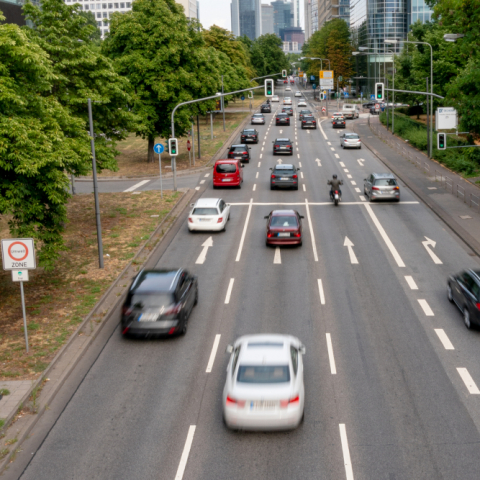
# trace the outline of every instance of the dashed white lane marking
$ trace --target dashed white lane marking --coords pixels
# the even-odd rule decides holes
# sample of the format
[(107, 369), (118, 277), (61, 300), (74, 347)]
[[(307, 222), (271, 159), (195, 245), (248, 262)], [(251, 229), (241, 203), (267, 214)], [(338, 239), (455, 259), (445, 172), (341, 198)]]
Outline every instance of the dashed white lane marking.
[(454, 350), (454, 347), (443, 329), (434, 329), (443, 345), (446, 350)]
[(302, 164), (303, 163), (299, 162), (299, 167), (302, 168)]
[(212, 370), (218, 347), (221, 336), (222, 335), (218, 334), (215, 337), (212, 349), (206, 370), (206, 373), (210, 373)]
[(225, 304), (229, 304), (232, 291), (234, 282), (234, 278), (231, 278), (229, 283), (225, 300)]
[(355, 191), (358, 193), (362, 192), (361, 191), (358, 187), (355, 187)]
[(195, 425), (190, 425), (186, 440), (180, 461), (175, 478), (175, 480), (182, 480), (188, 459), (189, 454), (193, 440), (194, 435), (196, 427)]
[(309, 208), (309, 204), (307, 199), (305, 199), (305, 203), (309, 228), (311, 235), (312, 244), (313, 248), (314, 259), (317, 263), (318, 262), (318, 258), (314, 232)]
[(329, 359), (331, 374), (334, 375), (338, 372), (336, 372), (336, 367), (334, 358), (333, 347), (330, 333), (326, 333), (326, 338), (328, 355)]
[(265, 141), (264, 140), (263, 145), (265, 145)]
[(205, 180), (204, 179), (200, 181), (200, 183), (201, 185), (205, 183)]
[(300, 172), (301, 177), (303, 180), (304, 177), (303, 172)]
[(297, 154), (297, 158), (300, 158), (300, 156), (301, 155)]
[(259, 171), (258, 173), (257, 171), (255, 179), (256, 177), (257, 179), (259, 175)]
[(208, 173), (203, 176), (206, 178), (208, 178), (210, 174), (211, 173)]
[(389, 249), (396, 262), (399, 267), (405, 267), (404, 263), (393, 244), (386, 233), (383, 227), (374, 213), (372, 207), (368, 204), (364, 204), (367, 211), (385, 243)]
[(426, 316), (434, 316), (434, 313), (430, 307), (428, 303), (425, 299), (418, 299), (418, 301), (424, 312)]
[(352, 178), (352, 175), (351, 174), (347, 174), (347, 178), (350, 179)]
[(364, 167), (363, 160), (361, 159), (359, 159), (357, 160), (360, 166), (363, 167)]
[(340, 424), (339, 426), (341, 439), (345, 470), (346, 474), (346, 480), (354, 480), (353, 471), (350, 456), (346, 431), (345, 424)]
[(138, 188), (139, 188), (147, 183), (151, 181), (152, 180), (144, 180), (126, 189), (123, 193), (132, 192)]
[(339, 164), (341, 167), (345, 167), (345, 166), (344, 162), (339, 162)]
[(298, 142), (295, 142), (296, 146), (298, 146)]
[(321, 279), (318, 279), (318, 284), (320, 299), (322, 305), (326, 304), (325, 303), (325, 298), (322, 281)]
[(349, 173), (349, 170), (345, 168), (344, 167), (344, 171), (345, 173)]
[(274, 259), (273, 263), (276, 264), (281, 264), (281, 257), (280, 248), (277, 246), (275, 250)]
[(261, 162), (259, 160), (258, 165), (258, 169), (261, 165)]
[(328, 145), (331, 145), (331, 142), (327, 142)]
[(334, 147), (330, 147), (332, 151), (335, 151), (335, 148)]
[(265, 150), (264, 149), (264, 147), (262, 145), (261, 151)]
[(365, 196), (361, 195), (358, 197), (360, 198), (362, 202), (366, 202), (366, 200)]
[(438, 188), (436, 187), (426, 187), (430, 190), (435, 190)]
[(253, 191), (257, 190), (256, 189), (256, 184), (254, 184), (253, 187)]
[(253, 204), (253, 198), (251, 198), (245, 222), (244, 227), (241, 238), (238, 251), (237, 253), (236, 262), (240, 261), (241, 254), (245, 238), (249, 220), (250, 217)]
[(311, 131), (307, 130), (307, 134), (310, 134), (310, 132)]
[(334, 153), (336, 154), (334, 154), (336, 158), (340, 158), (338, 154)]
[(457, 370), (460, 376), (464, 382), (470, 394), (480, 394), (480, 391), (466, 368), (457, 368)]
[(407, 283), (410, 288), (410, 289), (414, 290), (418, 290), (418, 288), (412, 276), (405, 276), (405, 279)]
[(356, 181), (351, 180), (351, 184), (353, 185), (357, 185), (356, 182)]
[(304, 193), (306, 191), (306, 187), (305, 184), (302, 184), (303, 188)]
[(195, 190), (198, 190), (196, 191), (200, 190), (200, 188), (198, 185), (196, 188), (195, 186)]

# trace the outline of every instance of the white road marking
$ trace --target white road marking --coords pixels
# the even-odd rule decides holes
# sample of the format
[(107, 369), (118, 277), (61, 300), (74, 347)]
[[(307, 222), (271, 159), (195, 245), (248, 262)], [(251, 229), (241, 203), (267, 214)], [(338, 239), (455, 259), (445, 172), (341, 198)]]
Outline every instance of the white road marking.
[(309, 204), (307, 199), (305, 199), (305, 203), (306, 207), (307, 217), (309, 225), (309, 230), (310, 230), (313, 249), (314, 259), (317, 263), (318, 261), (317, 249), (316, 246), (314, 232), (309, 208)]
[(255, 179), (256, 177), (257, 179), (259, 175), (259, 171), (258, 173), (257, 171)]
[(188, 459), (189, 454), (193, 440), (194, 435), (196, 427), (195, 425), (190, 425), (186, 440), (180, 461), (175, 478), (175, 480), (182, 480)]
[(254, 184), (253, 187), (253, 191), (257, 190), (256, 189), (256, 184)]
[(336, 158), (340, 158), (338, 154), (334, 153), (336, 154), (334, 154)]
[(434, 312), (431, 309), (428, 303), (425, 299), (418, 299), (418, 301), (424, 312), (426, 316), (434, 316)]
[(258, 168), (260, 168), (261, 164), (261, 162), (258, 162)]
[(210, 357), (207, 365), (206, 372), (206, 373), (210, 373), (212, 370), (218, 347), (221, 336), (222, 335), (218, 334), (215, 337)]
[(363, 203), (364, 202), (366, 201), (366, 200), (365, 196), (361, 195), (359, 197)]
[(203, 180), (200, 181), (200, 185), (204, 184), (205, 182), (204, 178)]
[(331, 142), (327, 142), (328, 145), (331, 145)]
[(351, 184), (353, 185), (357, 185), (356, 182), (356, 181), (351, 180)]
[(195, 190), (198, 190), (196, 191), (200, 190), (200, 188), (198, 185), (196, 188), (195, 186)]
[[(286, 206), (305, 205), (305, 202), (256, 202), (251, 205), (258, 206), (262, 206), (281, 205)], [(331, 205), (331, 201), (327, 202), (310, 202), (309, 205), (314, 206), (324, 206)], [(355, 202), (343, 202), (342, 200), (342, 205), (346, 206), (359, 205), (365, 205), (364, 203), (359, 201)], [(229, 205), (236, 206), (246, 206), (250, 205), (250, 202), (233, 202)], [(402, 202), (402, 204), (419, 204), (419, 202), (411, 201), (413, 202)]]
[(348, 237), (345, 237), (344, 246), (346, 246), (347, 247), (351, 263), (352, 264), (357, 264), (359, 263), (353, 249), (354, 244), (353, 243)]
[(330, 366), (331, 370), (331, 374), (334, 375), (338, 372), (336, 372), (336, 367), (334, 358), (333, 347), (330, 333), (326, 333), (327, 348)]
[(234, 282), (234, 278), (231, 278), (229, 283), (225, 300), (225, 304), (229, 304), (232, 291)]
[(348, 444), (347, 436), (346, 431), (345, 424), (339, 424), (340, 431), (340, 435), (341, 439), (343, 456), (346, 475), (346, 480), (354, 480), (353, 472), (352, 467)]
[(364, 162), (360, 159), (357, 160), (360, 166), (363, 167), (364, 167), (364, 164), (361, 162)]
[(358, 187), (355, 187), (355, 191), (358, 193), (362, 192), (361, 191)]
[(325, 133), (321, 124), (322, 122), (319, 123), (320, 130), (325, 140), (329, 140), (328, 139)]
[(261, 151), (265, 150), (264, 149), (264, 147), (262, 145)]
[(296, 146), (298, 146), (298, 142), (295, 142)]
[(436, 187), (426, 187), (430, 190), (435, 190), (438, 188)]
[(410, 288), (410, 289), (414, 290), (418, 290), (418, 288), (412, 276), (405, 276), (405, 279)]
[(132, 192), (138, 188), (142, 186), (151, 181), (152, 180), (144, 180), (126, 189), (123, 193)]
[(279, 133), (282, 134), (283, 133), (283, 129), (282, 131), (281, 129)]
[(457, 370), (459, 374), (464, 382), (470, 394), (480, 394), (480, 391), (471, 376), (466, 368), (457, 368)]
[(325, 298), (322, 281), (321, 279), (318, 279), (318, 284), (320, 299), (322, 305), (326, 304), (325, 303)]
[(208, 173), (203, 176), (206, 178), (208, 178), (210, 174), (211, 173)]
[(335, 151), (334, 147), (330, 147), (332, 151)]
[(263, 145), (265, 145), (265, 141), (264, 140)]
[(454, 347), (443, 329), (434, 329), (443, 345), (446, 350), (454, 350)]
[(310, 132), (311, 131), (307, 130), (307, 134), (310, 134)]
[(302, 184), (303, 188), (304, 193), (306, 191), (306, 187), (305, 184)]
[(344, 162), (339, 162), (339, 164), (341, 167), (345, 167), (345, 166)]
[(347, 174), (347, 178), (350, 179), (352, 178), (352, 175), (351, 174)]
[(383, 227), (374, 213), (372, 208), (369, 204), (365, 204), (365, 207), (377, 229), (382, 237), (385, 243), (389, 249), (396, 262), (399, 267), (406, 267), (402, 259), (398, 253), (395, 247), (389, 238), (385, 231)]
[(300, 158), (300, 156), (301, 155), (297, 154), (297, 158)]
[(250, 201), (248, 210), (245, 223), (240, 242), (238, 251), (237, 253), (236, 262), (240, 261), (241, 254), (245, 238), (249, 220), (251, 213), (253, 202), (253, 197)]
[(303, 163), (299, 162), (299, 167), (302, 168), (302, 164)]
[(259, 158), (262, 158), (263, 156), (263, 154), (261, 154), (260, 153)]
[(344, 167), (344, 171), (345, 173), (349, 173), (349, 170), (345, 168)]
[(422, 244), (425, 248), (431, 257), (435, 264), (444, 264), (432, 250), (430, 247), (431, 245), (434, 249), (436, 245), (436, 242), (432, 240), (425, 236), (426, 241), (423, 241)]
[(275, 250), (274, 259), (273, 263), (276, 264), (281, 264), (281, 257), (280, 248), (277, 246)]
[(195, 263), (198, 264), (204, 264), (207, 254), (209, 248), (213, 246), (213, 238), (209, 237), (202, 245), (203, 248)]

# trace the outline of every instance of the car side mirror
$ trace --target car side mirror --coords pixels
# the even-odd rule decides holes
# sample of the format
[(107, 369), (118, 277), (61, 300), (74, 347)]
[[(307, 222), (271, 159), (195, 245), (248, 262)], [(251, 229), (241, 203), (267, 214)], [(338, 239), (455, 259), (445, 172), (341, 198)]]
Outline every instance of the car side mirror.
[(300, 219), (304, 219), (305, 217), (301, 215), (300, 216), (299, 215)]
[(273, 168), (269, 168), (269, 170), (273, 171)]
[(301, 345), (298, 350), (300, 354), (305, 355), (306, 351), (306, 349), (304, 345)]
[(234, 350), (232, 345), (228, 344), (230, 345), (227, 345), (225, 352), (229, 354), (231, 354), (233, 351)]
[(244, 164), (241, 164), (240, 167), (243, 168), (244, 168)]
[(264, 215), (264, 219), (268, 219), (269, 217), (269, 215), (265, 216)]

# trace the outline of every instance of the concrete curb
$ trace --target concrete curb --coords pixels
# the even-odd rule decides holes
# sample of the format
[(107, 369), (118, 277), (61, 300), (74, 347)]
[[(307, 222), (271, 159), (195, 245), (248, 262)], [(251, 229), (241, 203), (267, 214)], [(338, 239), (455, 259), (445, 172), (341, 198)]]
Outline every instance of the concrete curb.
[[(162, 235), (143, 259), (142, 264), (146, 263), (155, 252), (157, 247), (175, 224), (183, 210), (188, 206), (196, 191), (187, 188), (185, 192), (176, 203), (170, 212), (157, 227), (142, 247), (117, 277), (83, 321), (57, 353), (47, 368), (38, 379), (33, 382), (31, 387), (18, 404), (18, 408), (6, 419), (0, 433), (6, 433), (21, 406), (27, 403), (34, 390), (38, 388), (61, 361), (74, 343), (81, 335), (86, 339), (74, 355), (73, 360), (69, 362), (64, 370), (54, 384), (48, 384), (49, 391), (46, 397), (40, 399), (37, 413), (29, 416), (29, 421), (18, 436), (14, 447), (0, 462), (0, 476), (9, 463), (12, 456), (27, 437), (49, 405), (88, 348), (98, 335), (114, 310), (123, 299), (125, 294), (115, 295), (112, 303), (110, 297), (120, 281), (125, 281), (125, 276), (129, 274), (129, 270), (134, 270), (135, 263), (147, 250), (157, 235)], [(102, 318), (87, 335), (85, 331), (95, 314), (101, 310), (109, 300), (111, 304), (102, 314)]]

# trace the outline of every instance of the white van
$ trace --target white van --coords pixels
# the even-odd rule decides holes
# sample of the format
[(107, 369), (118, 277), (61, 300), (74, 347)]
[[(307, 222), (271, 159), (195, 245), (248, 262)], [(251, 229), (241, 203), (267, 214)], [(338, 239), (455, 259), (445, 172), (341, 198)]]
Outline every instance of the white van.
[(344, 104), (342, 110), (342, 112), (345, 118), (356, 119), (354, 118), (359, 118), (359, 111), (357, 106), (353, 104)]

